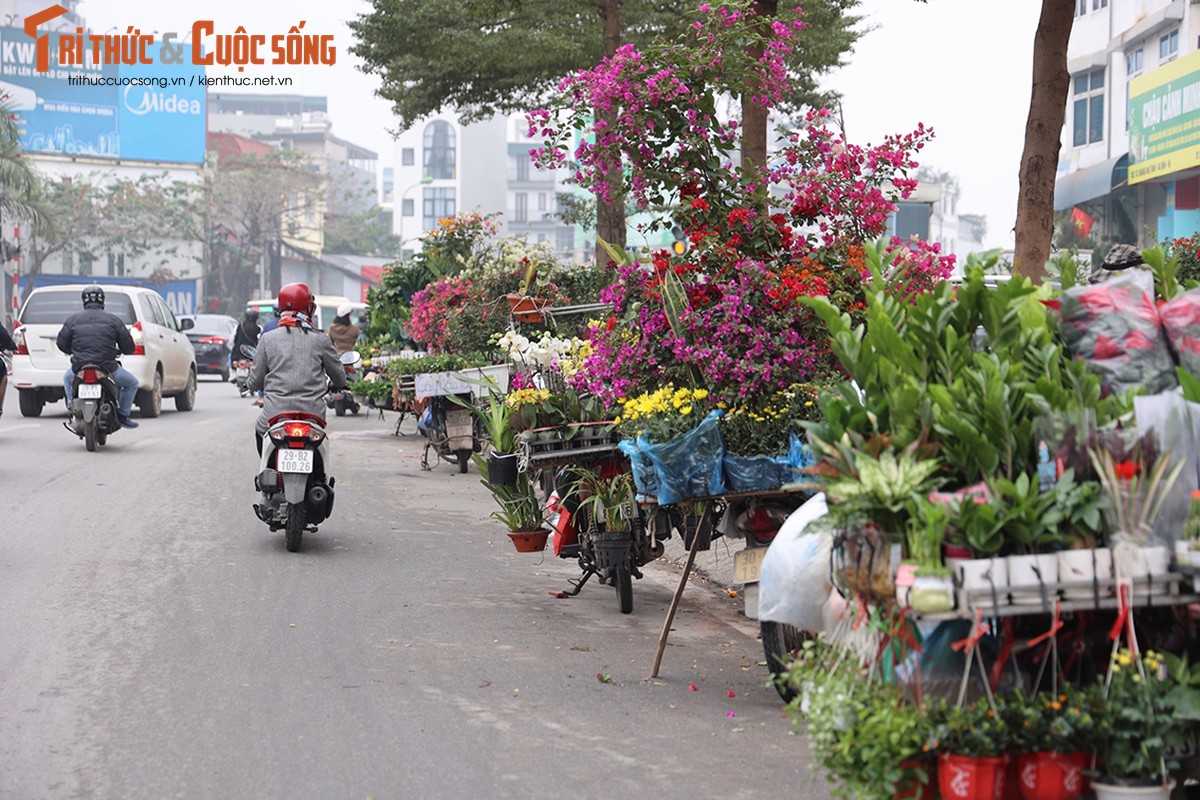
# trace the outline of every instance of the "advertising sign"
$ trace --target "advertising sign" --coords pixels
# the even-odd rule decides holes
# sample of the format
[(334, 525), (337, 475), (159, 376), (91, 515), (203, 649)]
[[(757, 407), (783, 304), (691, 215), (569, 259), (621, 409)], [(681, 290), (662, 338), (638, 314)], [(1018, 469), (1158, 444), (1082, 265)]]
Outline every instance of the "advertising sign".
[[(140, 286), (153, 289), (164, 298), (168, 306), (175, 315), (196, 314), (196, 300), (198, 293), (198, 281), (194, 279), (183, 279), (159, 283), (143, 280), (102, 276), (61, 275), (57, 274), (40, 274), (35, 277), (35, 286), (88, 284)], [(22, 275), (17, 279), (17, 292), (13, 308), (19, 308), (28, 292), (30, 276)]]
[(44, 32), (48, 54), (46, 72), (37, 70), (38, 44), (19, 27), (4, 27), (0, 29), (0, 93), (6, 94), (21, 122), (23, 147), (29, 152), (182, 163), (203, 163), (206, 127), (206, 99), (203, 67), (184, 60), (180, 63), (163, 63), (158, 58), (159, 43), (144, 47), (148, 63), (110, 63), (86, 58), (64, 65), (59, 65), (59, 47), (75, 38), (69, 33)]
[(1200, 50), (1170, 63), (1130, 82), (1129, 120), (1130, 154), (1128, 182), (1134, 184), (1200, 165)]

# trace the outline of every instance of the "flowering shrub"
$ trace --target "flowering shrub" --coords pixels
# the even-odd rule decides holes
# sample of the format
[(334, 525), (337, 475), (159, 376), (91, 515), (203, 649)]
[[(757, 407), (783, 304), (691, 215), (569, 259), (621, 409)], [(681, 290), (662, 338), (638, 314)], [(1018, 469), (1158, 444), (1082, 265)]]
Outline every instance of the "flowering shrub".
[(719, 419), (728, 452), (744, 456), (777, 455), (787, 450), (791, 432), (800, 433), (798, 423), (819, 414), (815, 387), (796, 385), (772, 396), (766, 404), (731, 408)]
[(1177, 281), (1186, 285), (1190, 282), (1200, 282), (1200, 234), (1194, 234), (1190, 236), (1177, 238), (1165, 243), (1165, 249), (1169, 257), (1177, 257), (1178, 270), (1176, 274)]
[(667, 442), (695, 427), (708, 411), (709, 393), (703, 389), (676, 388), (672, 383), (655, 390), (621, 402), (621, 415), (615, 419), (625, 438), (633, 439), (642, 434), (649, 442), (658, 443)]
[(409, 336), (432, 352), (470, 352), (488, 350), (492, 332), (505, 324), (509, 312), (486, 298), (478, 286), (467, 277), (448, 276), (435, 281), (413, 295), (411, 302), (411, 317), (408, 323)]

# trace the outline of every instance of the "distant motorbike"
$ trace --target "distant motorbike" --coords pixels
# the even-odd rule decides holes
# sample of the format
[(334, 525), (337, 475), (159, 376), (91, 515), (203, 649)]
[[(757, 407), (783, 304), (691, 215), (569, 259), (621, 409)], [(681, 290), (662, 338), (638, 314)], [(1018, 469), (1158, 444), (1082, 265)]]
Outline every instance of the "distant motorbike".
[(112, 376), (96, 364), (87, 364), (76, 372), (72, 385), (71, 409), (73, 428), (68, 428), (84, 441), (88, 452), (95, 452), (98, 446), (105, 445), (109, 434), (119, 429), (118, 408), (119, 390)]
[[(467, 408), (446, 396), (438, 395), (429, 398), (428, 403), (418, 420), (418, 430), (427, 440), (422, 453), (421, 466), (423, 470), (431, 470), (430, 452), (436, 453), (435, 457), (458, 465), (460, 473), (467, 473), (471, 454), (480, 451), (485, 437), (481, 424)], [(462, 403), (471, 403), (471, 394), (456, 395)]]
[[(346, 389), (336, 390), (331, 389), (325, 400), (326, 406), (333, 409), (336, 415), (340, 417), (345, 415), (348, 410), (352, 415), (358, 415), (361, 405), (356, 401), (347, 385)], [(362, 362), (361, 355), (356, 351), (348, 351), (341, 354), (339, 358), (346, 372), (347, 384), (358, 379), (358, 370)]]
[(248, 388), (248, 374), (253, 365), (253, 361), (248, 359), (243, 358), (234, 361), (234, 380), (241, 396), (244, 397), (250, 396), (253, 392)]

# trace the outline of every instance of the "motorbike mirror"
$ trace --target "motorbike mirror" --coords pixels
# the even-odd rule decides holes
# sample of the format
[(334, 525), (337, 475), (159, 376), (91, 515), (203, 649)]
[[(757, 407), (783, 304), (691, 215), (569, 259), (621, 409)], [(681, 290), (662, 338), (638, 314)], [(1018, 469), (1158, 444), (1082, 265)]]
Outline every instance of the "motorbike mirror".
[(346, 366), (356, 366), (363, 360), (359, 352), (355, 350), (351, 350), (342, 353), (339, 357), (341, 363)]
[(241, 353), (248, 358), (253, 359), (256, 351), (256, 348), (250, 345), (244, 344), (240, 346)]

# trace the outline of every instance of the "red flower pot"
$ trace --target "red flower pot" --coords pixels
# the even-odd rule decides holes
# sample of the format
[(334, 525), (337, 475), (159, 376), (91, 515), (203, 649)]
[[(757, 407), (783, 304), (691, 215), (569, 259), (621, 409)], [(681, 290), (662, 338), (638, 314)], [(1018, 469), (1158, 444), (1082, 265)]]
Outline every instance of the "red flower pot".
[(510, 531), (508, 534), (518, 552), (541, 552), (545, 547), (550, 531), (545, 529), (534, 531)]
[(1087, 755), (1080, 753), (1063, 754), (1055, 752), (1040, 752), (1031, 754), (1021, 754), (1017, 759), (1018, 786), (1022, 800), (1077, 800), (1085, 789), (1083, 771), (1087, 766)]
[(550, 305), (550, 299), (542, 298), (513, 293), (504, 296), (509, 304), (514, 319), (519, 322), (534, 323), (539, 323), (543, 321), (542, 309)]
[(934, 763), (930, 761), (906, 761), (899, 764), (905, 775), (897, 786), (894, 800), (936, 800)]
[(975, 758), (946, 753), (940, 756), (938, 766), (938, 781), (942, 800), (992, 800), (1005, 797), (1008, 782), (1007, 777), (1010, 756)]

